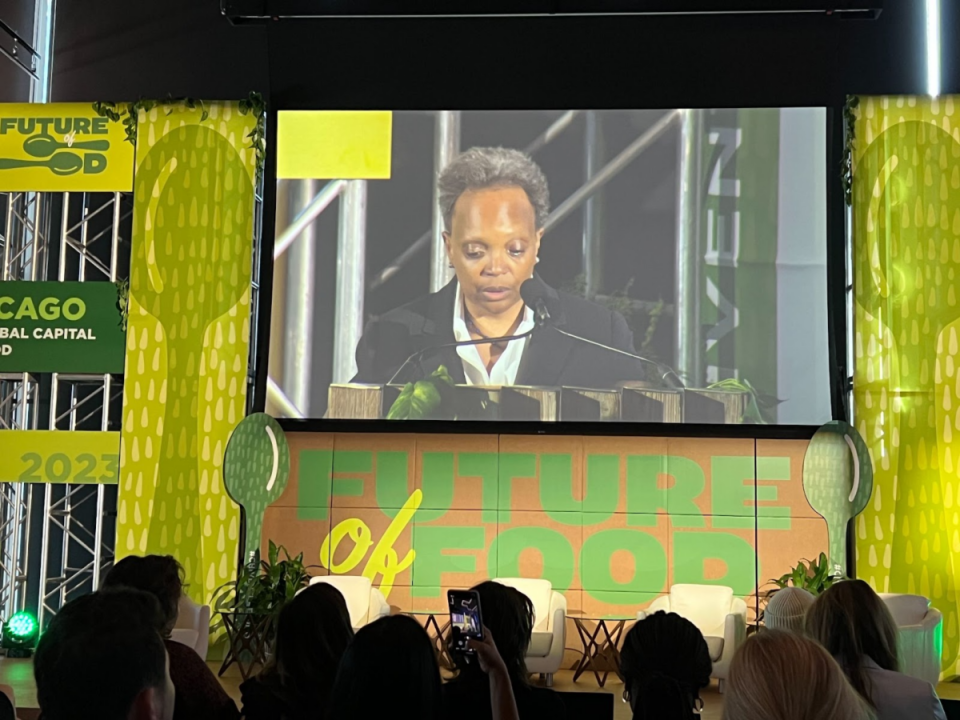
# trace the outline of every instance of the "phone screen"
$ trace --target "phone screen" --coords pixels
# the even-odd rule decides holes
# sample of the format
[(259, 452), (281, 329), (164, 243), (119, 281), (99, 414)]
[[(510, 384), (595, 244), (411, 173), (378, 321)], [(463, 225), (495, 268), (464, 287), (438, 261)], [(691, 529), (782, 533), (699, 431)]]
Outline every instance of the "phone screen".
[(448, 600), (451, 628), (451, 634), (453, 649), (460, 652), (469, 653), (474, 652), (467, 647), (468, 639), (483, 639), (483, 627), (479, 596), (475, 591), (449, 590), (448, 595)]

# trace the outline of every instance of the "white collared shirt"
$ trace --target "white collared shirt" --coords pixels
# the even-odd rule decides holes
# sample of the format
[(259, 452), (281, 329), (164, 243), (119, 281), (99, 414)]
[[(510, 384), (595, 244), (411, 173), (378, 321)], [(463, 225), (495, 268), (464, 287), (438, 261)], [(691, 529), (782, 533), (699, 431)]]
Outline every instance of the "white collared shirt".
[[(520, 340), (510, 341), (489, 372), (483, 362), (476, 346), (462, 346), (457, 348), (457, 352), (461, 359), (467, 385), (487, 385), (498, 386), (515, 384), (516, 378), (525, 347), (530, 337)], [(457, 342), (472, 340), (466, 324), (463, 301), (459, 284), (457, 283), (455, 299), (453, 330)], [(512, 334), (521, 334), (533, 329), (535, 325), (534, 314), (530, 308), (525, 306), (520, 324)]]

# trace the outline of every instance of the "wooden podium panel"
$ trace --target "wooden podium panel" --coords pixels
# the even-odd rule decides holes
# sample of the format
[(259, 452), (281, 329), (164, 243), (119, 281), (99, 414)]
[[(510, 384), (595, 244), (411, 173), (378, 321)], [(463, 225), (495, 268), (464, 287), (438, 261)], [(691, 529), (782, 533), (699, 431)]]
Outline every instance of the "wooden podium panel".
[[(587, 388), (518, 386), (491, 387), (462, 385), (454, 388), (454, 408), (445, 410), (450, 416), (465, 420), (505, 420), (550, 422), (565, 421), (615, 421), (661, 423), (739, 424), (749, 401), (749, 393), (702, 389), (673, 390), (641, 386), (628, 386), (618, 390), (600, 390)], [(329, 388), (327, 417), (335, 419), (380, 419), (385, 417), (402, 389), (401, 385), (333, 384)]]
[(749, 394), (745, 393), (720, 390), (696, 389), (685, 389), (683, 397), (683, 422), (688, 423), (717, 424), (739, 424), (747, 407), (749, 400)]
[(403, 387), (397, 386), (348, 383), (350, 384), (330, 384), (328, 392), (328, 404), (327, 417), (339, 419), (377, 419), (384, 418)]
[(621, 396), (619, 390), (597, 390), (582, 388), (562, 387), (560, 397), (560, 421), (617, 421), (621, 419)]
[(683, 421), (682, 406), (682, 392), (678, 391), (631, 387), (626, 387), (622, 390), (621, 403), (621, 419), (625, 421), (679, 423)]
[(555, 422), (559, 420), (560, 400), (561, 389), (557, 388), (545, 387), (505, 386), (500, 389), (500, 418), (504, 420), (535, 421)]

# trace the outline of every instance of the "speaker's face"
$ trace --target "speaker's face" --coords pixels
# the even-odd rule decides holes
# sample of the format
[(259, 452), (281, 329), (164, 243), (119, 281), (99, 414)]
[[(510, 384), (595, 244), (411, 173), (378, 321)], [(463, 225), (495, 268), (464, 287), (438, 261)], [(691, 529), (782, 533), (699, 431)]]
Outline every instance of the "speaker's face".
[(536, 213), (525, 191), (521, 187), (511, 186), (465, 192), (455, 203), (450, 232), (444, 234), (449, 259), (453, 265), (468, 309), (473, 315), (488, 316), (516, 312), (522, 302), (519, 290), (522, 283), (533, 275), (542, 233), (536, 226)]

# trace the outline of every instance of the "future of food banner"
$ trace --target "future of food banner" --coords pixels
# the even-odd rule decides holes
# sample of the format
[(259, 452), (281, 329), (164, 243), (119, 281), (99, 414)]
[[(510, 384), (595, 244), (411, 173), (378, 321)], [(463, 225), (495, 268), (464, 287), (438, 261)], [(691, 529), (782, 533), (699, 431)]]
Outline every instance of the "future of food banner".
[(124, 394), (116, 554), (174, 553), (184, 566), (188, 591), (194, 600), (208, 602), (216, 587), (235, 577), (240, 512), (226, 494), (221, 474), (225, 449), (232, 430), (245, 415), (248, 353), (256, 159), (249, 137), (258, 119), (252, 114), (241, 114), (237, 103), (207, 103), (203, 112), (183, 106), (159, 106), (140, 112), (137, 134), (137, 159)]
[(957, 290), (960, 270), (960, 98), (862, 97), (856, 112), (854, 141), (853, 207), (855, 326), (855, 424), (868, 445), (875, 468), (875, 492), (857, 523), (858, 573), (879, 591), (918, 594), (928, 597), (944, 616), (942, 668), (948, 674), (956, 673), (960, 639), (958, 624), (957, 565), (960, 555), (960, 313)]

